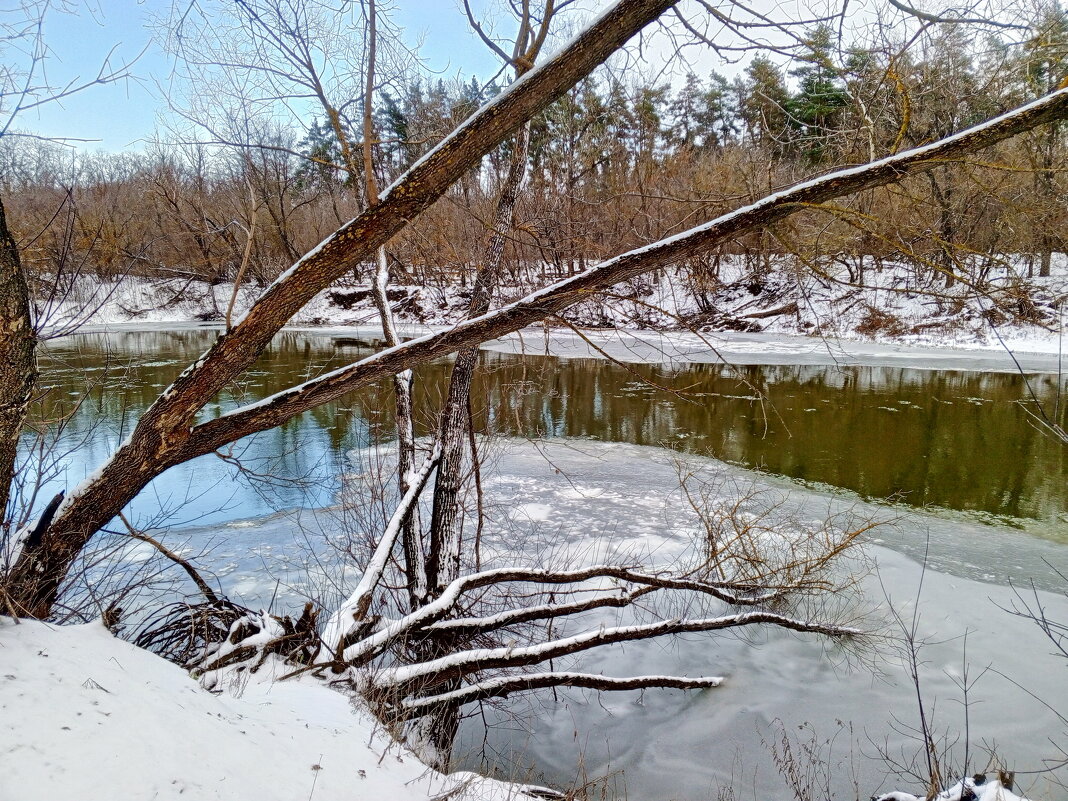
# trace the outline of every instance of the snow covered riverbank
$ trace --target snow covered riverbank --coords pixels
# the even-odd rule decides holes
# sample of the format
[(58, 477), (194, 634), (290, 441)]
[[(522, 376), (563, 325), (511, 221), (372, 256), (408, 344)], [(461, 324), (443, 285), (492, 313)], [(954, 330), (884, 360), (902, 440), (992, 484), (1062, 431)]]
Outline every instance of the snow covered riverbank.
[[(559, 328), (529, 328), (483, 344), (483, 349), (505, 353), (547, 355), (563, 358), (609, 358), (628, 363), (710, 363), (725, 362), (738, 365), (770, 365), (883, 366), (921, 369), (1001, 372), (1057, 373), (1068, 367), (1068, 354), (1059, 354), (1060, 340), (1055, 336), (1006, 339), (1004, 347), (999, 341), (980, 347), (949, 340), (940, 344), (912, 345), (901, 342), (872, 342), (770, 333), (715, 332), (711, 333), (630, 331), (626, 330), (586, 330), (581, 333)], [(218, 327), (218, 323), (183, 320), (143, 322), (105, 322), (88, 324), (79, 329), (84, 332), (166, 330)], [(307, 326), (296, 323), (289, 328), (342, 339), (354, 338), (371, 343), (381, 340), (381, 327), (372, 324)], [(401, 337), (412, 338), (449, 329), (445, 325), (400, 324)]]
[[(874, 286), (859, 288), (814, 282), (803, 287), (781, 287), (775, 302), (793, 296), (795, 311), (755, 321), (762, 298), (745, 296), (743, 274), (737, 274), (710, 300), (731, 319), (748, 319), (749, 331), (731, 331), (730, 326), (701, 324), (702, 312), (684, 277), (667, 272), (655, 279), (624, 288), (632, 300), (617, 300), (605, 307), (586, 300), (568, 318), (586, 329), (581, 336), (562, 327), (530, 329), (486, 346), (511, 352), (546, 352), (560, 356), (597, 356), (599, 348), (624, 361), (727, 361), (738, 364), (852, 364), (1005, 371), (1018, 370), (1010, 351), (1027, 371), (1056, 372), (1065, 352), (1063, 303), (1068, 295), (1068, 264), (1058, 259), (1052, 278), (1028, 279), (1044, 322), (1002, 321), (990, 312), (988, 298), (967, 289), (936, 293), (940, 298), (955, 297), (949, 311), (910, 284), (906, 272), (880, 272)], [(61, 329), (75, 321), (88, 326), (83, 330), (116, 329), (221, 322), (233, 291), (233, 284), (129, 277), (117, 282), (79, 285), (47, 315), (47, 325)], [(292, 326), (374, 337), (380, 329), (367, 287), (357, 285), (323, 291), (293, 317)], [(400, 327), (411, 336), (447, 328), (465, 315), (466, 296), (461, 288), (401, 286), (391, 290)], [(245, 285), (238, 290), (235, 314), (239, 315), (254, 301), (260, 289)], [(872, 309), (893, 317), (895, 325), (870, 325)], [(503, 291), (506, 300), (530, 288), (515, 287)], [(686, 331), (681, 322), (689, 321), (702, 331)], [(1001, 283), (1011, 280), (1006, 268), (1001, 268)], [(664, 310), (651, 316), (650, 307)], [(629, 315), (620, 306), (633, 306)], [(799, 306), (796, 293), (805, 295)]]
[(64, 627), (0, 618), (0, 801), (113, 801), (117, 799), (224, 799), (228, 801), (342, 801), (421, 801), (446, 797), (460, 801), (501, 801), (524, 798), (520, 788), (466, 773), (445, 776), (431, 770), (388, 736), (370, 714), (320, 683), (303, 681), (271, 682), (269, 668), (243, 685), (241, 694), (207, 692), (177, 666), (114, 637), (100, 622)]
[(586, 331), (581, 335), (565, 330), (527, 330), (487, 344), (486, 349), (515, 353), (535, 353), (574, 358), (602, 358), (606, 355), (624, 362), (710, 363), (723, 361), (738, 365), (790, 364), (840, 366), (859, 365), (998, 372), (1013, 372), (1020, 368), (1028, 372), (1059, 372), (1056, 338), (1018, 340), (1021, 350), (1010, 343), (1012, 354), (999, 344), (981, 348), (966, 346), (958, 341), (948, 340), (938, 345), (913, 345), (895, 342), (872, 342), (770, 333), (717, 332), (698, 335), (686, 332), (608, 331)]

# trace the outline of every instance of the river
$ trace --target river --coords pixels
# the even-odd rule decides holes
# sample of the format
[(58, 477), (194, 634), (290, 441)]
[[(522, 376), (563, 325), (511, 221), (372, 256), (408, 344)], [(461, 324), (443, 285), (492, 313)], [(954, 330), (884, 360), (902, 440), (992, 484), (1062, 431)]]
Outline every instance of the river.
[[(489, 544), (503, 558), (521, 542), (524, 553), (565, 540), (572, 548), (629, 542), (670, 551), (687, 527), (678, 520), (677, 459), (721, 479), (775, 493), (803, 516), (816, 517), (848, 508), (896, 522), (877, 530), (871, 550), (880, 570), (864, 584), (866, 596), (885, 609), (887, 594), (905, 611), (921, 599), (921, 633), (928, 638), (924, 690), (940, 704), (939, 725), (959, 734), (964, 665), (975, 675), (991, 666), (1064, 711), (1063, 662), (1055, 661), (1036, 627), (1000, 611), (1014, 602), (1010, 578), (1068, 618), (1057, 571), (1068, 572), (1068, 449), (1040, 431), (1025, 410), (1033, 394), (1052, 409), (1058, 382), (1052, 374), (919, 369), (888, 364), (785, 364), (643, 363), (484, 352), (474, 395), (477, 428), (503, 438), (486, 476), (500, 535)], [(584, 668), (614, 675), (656, 672), (726, 675), (725, 687), (702, 693), (559, 694), (490, 711), (488, 736), (481, 717), (466, 723), (460, 745), (467, 765), (563, 783), (579, 772), (613, 774), (610, 783), (633, 798), (709, 798), (732, 782), (740, 795), (782, 792), (767, 748), (780, 718), (791, 732), (836, 740), (828, 752), (837, 793), (850, 793), (845, 766), (851, 748), (856, 754), (907, 749), (915, 714), (909, 686), (892, 656), (868, 654), (875, 671), (807, 639), (772, 633), (753, 638), (689, 639), (670, 647), (648, 642), (584, 659)], [(236, 446), (245, 473), (217, 456), (204, 457), (159, 477), (128, 512), (144, 524), (171, 524), (176, 538), (194, 550), (215, 537), (207, 564), (247, 603), (295, 601), (317, 590), (306, 570), (322, 540), (315, 509), (334, 505), (341, 477), (367, 473), (367, 446), (390, 438), (391, 395), (383, 385), (355, 393)], [(80, 334), (50, 342), (42, 359), (43, 419), (65, 417), (65, 455), (48, 488), (75, 485), (117, 445), (142, 410), (216, 335), (211, 329)], [(1054, 754), (1046, 738), (1068, 740), (1063, 722), (1008, 681), (988, 671), (969, 698), (973, 760), (980, 738), (1001, 740), (1003, 755), (1030, 769)], [(371, 351), (331, 335), (293, 331), (281, 333), (255, 368), (203, 412), (208, 415), (283, 388)], [(420, 369), (417, 419), (425, 435), (447, 376), (447, 360)], [(875, 760), (860, 758), (862, 797), (885, 787)], [(919, 561), (925, 557), (929, 572), (921, 594)], [(1049, 788), (1040, 775), (1030, 786)]]

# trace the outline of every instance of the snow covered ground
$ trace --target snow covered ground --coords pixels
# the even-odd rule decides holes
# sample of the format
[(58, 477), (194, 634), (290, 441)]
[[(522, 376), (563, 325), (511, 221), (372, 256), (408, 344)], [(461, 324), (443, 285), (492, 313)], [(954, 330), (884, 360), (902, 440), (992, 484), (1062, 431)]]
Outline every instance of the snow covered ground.
[(429, 769), (381, 730), (380, 724), (340, 694), (312, 681), (271, 682), (269, 669), (243, 684), (241, 694), (206, 692), (179, 667), (116, 638), (100, 623), (61, 627), (0, 617), (0, 800), (9, 801), (114, 801), (118, 799), (225, 799), (229, 801), (419, 801), (442, 798), (493, 801), (524, 798), (517, 787), (463, 772), (446, 777)]

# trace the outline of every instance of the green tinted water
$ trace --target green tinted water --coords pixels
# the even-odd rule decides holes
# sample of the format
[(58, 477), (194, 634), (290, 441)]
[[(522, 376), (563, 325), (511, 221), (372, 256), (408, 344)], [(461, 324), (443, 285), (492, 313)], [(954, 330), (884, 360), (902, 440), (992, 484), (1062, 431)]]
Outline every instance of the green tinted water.
[[(717, 365), (619, 365), (604, 361), (485, 353), (472, 397), (479, 430), (513, 436), (579, 437), (653, 445), (665, 444), (814, 484), (844, 488), (869, 497), (937, 507), (1022, 526), (1040, 535), (1068, 539), (1068, 448), (1037, 429), (1020, 403), (1029, 397), (1024, 377), (1017, 374), (940, 371), (881, 367), (749, 366), (734, 369)], [(346, 468), (343, 453), (391, 434), (392, 395), (384, 384), (354, 393), (241, 444), (236, 452), (257, 469), (304, 483), (250, 487), (222, 460), (207, 456), (158, 478), (137, 511), (150, 515), (158, 505), (183, 506), (178, 521), (204, 522), (255, 516), (279, 507), (330, 503), (333, 477)], [(50, 343), (42, 359), (42, 386), (49, 389), (38, 416), (51, 420), (70, 412), (65, 438), (73, 446), (57, 484), (73, 485), (110, 453), (151, 400), (215, 338), (212, 330), (83, 334)], [(280, 335), (252, 371), (205, 410), (205, 416), (282, 389), (369, 352), (336, 345), (332, 337), (288, 331)], [(419, 429), (427, 434), (447, 379), (448, 363), (438, 361), (419, 370)], [(1039, 399), (1052, 409), (1056, 388), (1054, 375), (1028, 377)]]

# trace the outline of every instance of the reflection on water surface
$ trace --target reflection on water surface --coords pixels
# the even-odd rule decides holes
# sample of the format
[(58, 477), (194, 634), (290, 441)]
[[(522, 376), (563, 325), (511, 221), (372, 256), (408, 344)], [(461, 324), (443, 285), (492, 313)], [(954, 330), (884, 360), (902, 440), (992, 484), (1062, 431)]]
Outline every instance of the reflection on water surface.
[[(479, 430), (515, 436), (578, 437), (652, 445), (665, 444), (815, 484), (844, 488), (871, 498), (888, 498), (1010, 521), (1046, 536), (1068, 537), (1068, 450), (1036, 429), (1020, 404), (1030, 396), (1023, 375), (848, 366), (617, 365), (607, 361), (484, 353), (474, 392), (476, 419)], [(255, 469), (304, 483), (251, 487), (223, 460), (208, 456), (164, 474), (136, 504), (140, 515), (186, 502), (176, 521), (201, 523), (256, 516), (280, 508), (331, 503), (334, 478), (345, 469), (344, 452), (390, 434), (392, 398), (387, 384), (362, 390), (239, 444), (233, 451)], [(68, 487), (81, 479), (114, 449), (155, 396), (215, 339), (213, 330), (82, 334), (50, 343), (42, 359), (42, 386), (49, 388), (42, 414), (48, 418), (72, 409), (88, 388), (88, 399), (74, 410), (66, 436), (80, 446), (70, 454), (65, 476)], [(369, 352), (335, 345), (333, 338), (298, 331), (281, 333), (254, 368), (203, 411), (208, 418), (240, 401), (255, 400)], [(419, 421), (423, 434), (429, 430), (447, 378), (448, 364), (440, 361), (420, 369)], [(1052, 409), (1057, 378), (1042, 374), (1027, 379), (1040, 399)]]

